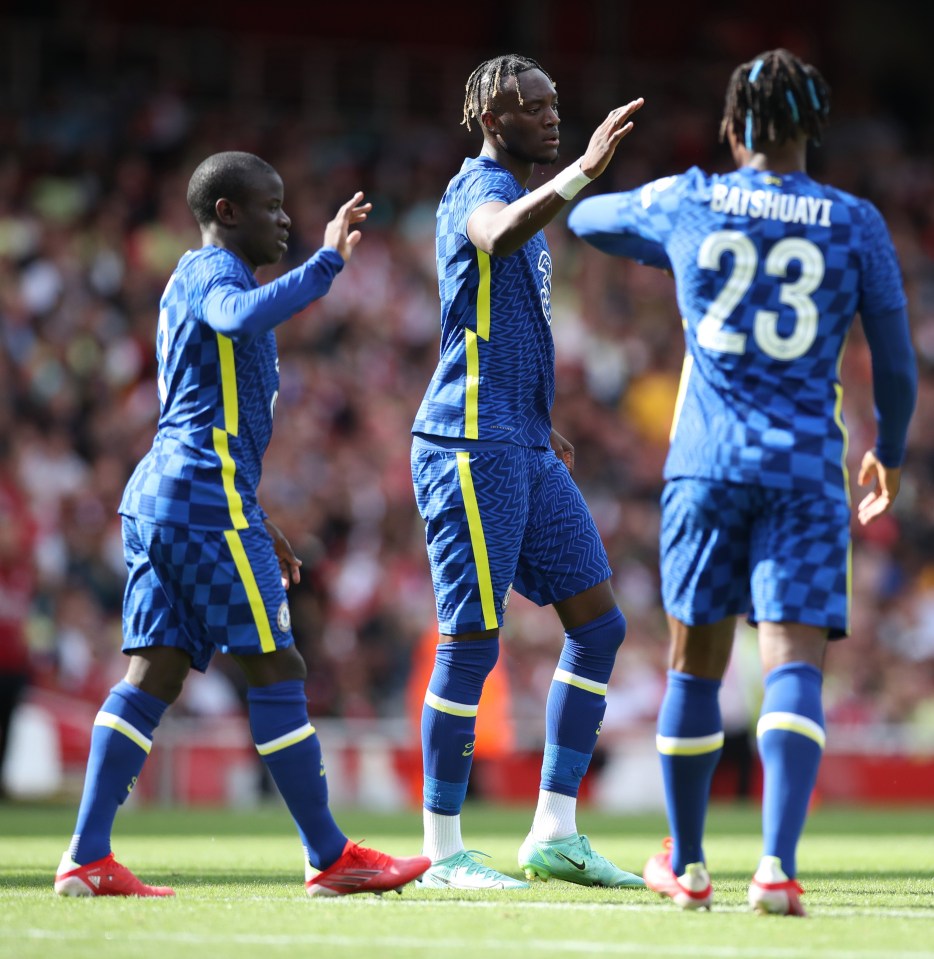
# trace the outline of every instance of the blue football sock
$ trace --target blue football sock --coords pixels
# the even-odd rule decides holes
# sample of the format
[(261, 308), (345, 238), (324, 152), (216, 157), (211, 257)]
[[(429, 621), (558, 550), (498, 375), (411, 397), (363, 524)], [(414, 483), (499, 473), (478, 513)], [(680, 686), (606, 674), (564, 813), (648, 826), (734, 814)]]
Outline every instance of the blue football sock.
[(296, 824), (309, 861), (314, 868), (325, 869), (340, 857), (348, 839), (337, 825), (328, 807), (328, 791), (320, 743), (308, 716), (304, 683), (299, 680), (290, 680), (262, 687), (251, 687), (248, 692), (248, 703), (250, 726), (255, 745), (278, 788)]
[(496, 663), (499, 651), (499, 639), (457, 641), (437, 645), (434, 670), (425, 697), (421, 725), (424, 777), (424, 805), (427, 810), (444, 815), (459, 815), (465, 799), (475, 743), (476, 716), (485, 679)]
[(615, 608), (584, 626), (566, 632), (563, 650), (550, 687), (546, 705), (546, 742), (542, 767), (541, 790), (576, 797), (594, 751), (606, 708), (606, 691), (617, 652), (625, 637), (626, 621), (619, 609)]
[(93, 729), (82, 797), (69, 853), (72, 860), (82, 866), (107, 856), (111, 850), (111, 833), (118, 808), (127, 798), (135, 785), (152, 746), (152, 736), (169, 704), (146, 693), (124, 680), (115, 685), (96, 716)]
[(682, 875), (687, 864), (704, 861), (703, 834), (712, 776), (721, 755), (724, 737), (718, 697), (721, 683), (669, 669), (666, 691), (659, 711), (656, 742), (661, 762), (668, 817), (673, 840), (671, 863), (675, 875)]
[(793, 879), (796, 875), (796, 848), (804, 827), (811, 795), (815, 784), (825, 741), (823, 709), (821, 699), (822, 674), (816, 667), (800, 662), (783, 665), (771, 671), (765, 679), (765, 693), (757, 729), (758, 746), (763, 765), (764, 785), (762, 810), (763, 824), (763, 854), (778, 857), (786, 874)]

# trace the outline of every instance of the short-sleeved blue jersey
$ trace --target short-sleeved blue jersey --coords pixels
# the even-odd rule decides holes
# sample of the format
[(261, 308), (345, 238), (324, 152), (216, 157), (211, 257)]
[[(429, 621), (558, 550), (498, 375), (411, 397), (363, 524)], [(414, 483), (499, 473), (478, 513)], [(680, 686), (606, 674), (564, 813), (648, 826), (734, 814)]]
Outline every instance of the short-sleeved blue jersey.
[(551, 429), (550, 413), (554, 398), (554, 346), (551, 330), (551, 258), (543, 232), (539, 232), (511, 256), (493, 257), (473, 246), (467, 234), (468, 217), (482, 204), (497, 201), (509, 204), (527, 192), (509, 172), (487, 156), (467, 159), (446, 190), (437, 213), (436, 248), (441, 308), (441, 337), (440, 360), (418, 412), (412, 432), (482, 441), (499, 440), (529, 447), (548, 447)]
[(261, 288), (245, 263), (226, 249), (210, 246), (183, 254), (161, 297), (156, 342), (160, 415), (153, 445), (129, 479), (119, 512), (158, 523), (202, 528), (241, 529), (261, 522), (264, 514), (256, 501), (263, 456), (271, 438), (273, 414), (279, 386), (278, 357), (273, 327), (326, 292), (343, 262), (337, 251), (326, 247), (303, 265)]
[(600, 249), (673, 271), (686, 339), (686, 356), (664, 477), (695, 477), (808, 491), (836, 498), (848, 497), (843, 473), (847, 438), (841, 411), (840, 359), (856, 312), (865, 324), (891, 319), (905, 325), (896, 332), (909, 352), (904, 292), (894, 247), (880, 214), (869, 202), (816, 182), (803, 172), (780, 175), (743, 168), (725, 175), (709, 175), (694, 167), (682, 175), (655, 181), (637, 190), (587, 199), (571, 213), (570, 228)]

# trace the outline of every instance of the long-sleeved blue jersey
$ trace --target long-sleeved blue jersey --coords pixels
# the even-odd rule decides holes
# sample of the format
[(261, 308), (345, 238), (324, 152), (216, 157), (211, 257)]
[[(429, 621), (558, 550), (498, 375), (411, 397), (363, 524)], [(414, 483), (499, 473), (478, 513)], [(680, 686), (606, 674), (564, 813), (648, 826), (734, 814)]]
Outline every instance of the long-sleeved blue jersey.
[(802, 172), (781, 175), (744, 168), (725, 175), (709, 175), (694, 167), (683, 174), (652, 182), (636, 190), (586, 199), (571, 212), (569, 227), (600, 250), (673, 271), (686, 342), (686, 356), (664, 477), (694, 477), (814, 492), (836, 498), (848, 497), (845, 478), (846, 433), (842, 417), (841, 356), (855, 315), (859, 312), (872, 354), (879, 436), (877, 450), (884, 465), (900, 466), (917, 388), (917, 376), (907, 319), (906, 300), (894, 247), (882, 217), (871, 203), (817, 182)]
[(261, 522), (264, 516), (255, 496), (261, 477), (263, 456), (271, 437), (273, 416), (279, 385), (278, 360), (274, 327), (325, 294), (344, 263), (336, 249), (323, 248), (304, 264), (262, 287), (243, 261), (226, 249), (210, 246), (183, 254), (161, 297), (156, 341), (160, 414), (154, 444), (129, 479), (119, 513), (165, 524), (202, 528), (241, 529)]

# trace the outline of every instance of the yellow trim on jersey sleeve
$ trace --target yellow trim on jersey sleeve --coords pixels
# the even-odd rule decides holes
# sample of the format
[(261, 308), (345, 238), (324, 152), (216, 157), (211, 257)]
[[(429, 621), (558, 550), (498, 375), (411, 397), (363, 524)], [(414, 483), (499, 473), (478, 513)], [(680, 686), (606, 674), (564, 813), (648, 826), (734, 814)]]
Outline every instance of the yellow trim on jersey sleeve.
[(834, 420), (841, 432), (843, 447), (841, 460), (844, 488), (846, 495), (847, 505), (851, 506), (848, 469), (846, 463), (849, 446), (849, 440), (848, 431), (844, 422), (842, 410), (843, 404), (843, 388), (841, 383), (835, 382), (834, 389), (836, 397), (833, 416)]
[(672, 418), (672, 422), (669, 437), (669, 441), (673, 441), (675, 436), (677, 425), (686, 396), (689, 380), (693, 367), (693, 357), (686, 353), (682, 367), (681, 377)]
[(225, 428), (228, 433), (234, 436), (238, 436), (239, 414), (236, 372), (232, 340), (221, 334), (217, 334), (223, 403)]
[(464, 450), (456, 453), (461, 489), (465, 507), (481, 597), (481, 603), (485, 629), (495, 629), (499, 626), (496, 614), (488, 556), (480, 514), (470, 469), (470, 454)]
[(488, 341), (490, 337), (491, 317), (491, 270), (489, 254), (481, 250), (477, 250), (479, 274), (479, 283), (477, 295), (477, 335), (481, 338)]
[[(843, 404), (844, 390), (840, 381), (843, 357), (848, 339), (848, 335), (844, 339), (837, 361), (837, 380), (834, 384), (836, 398), (834, 408), (834, 420), (841, 432), (843, 444), (841, 459), (841, 467), (847, 506), (852, 507), (848, 467), (846, 466), (849, 447), (849, 437), (847, 428), (843, 419)], [(852, 540), (847, 545), (846, 600), (846, 632), (850, 631), (851, 608), (852, 602)]]
[(478, 339), (488, 341), (490, 337), (491, 317), (491, 280), (490, 255), (477, 249), (477, 257), (479, 276), (476, 310), (476, 332), (465, 328), (466, 374), (465, 397), (465, 438), (476, 440), (479, 436), (479, 346)]
[(249, 526), (243, 512), (242, 499), (235, 485), (236, 464), (230, 454), (229, 449), (227, 432), (216, 427), (213, 430), (214, 447), (221, 463), (222, 482), (227, 498), (233, 529), (243, 529)]
[(257, 584), (239, 533), (235, 529), (223, 531), (235, 564), (244, 586), (260, 639), (261, 649), (265, 652), (273, 652), (276, 648), (268, 618), (259, 588)]
[(224, 429), (214, 428), (213, 433), (214, 448), (221, 463), (221, 474), (233, 528), (238, 529), (248, 528), (248, 524), (243, 512), (242, 499), (235, 485), (236, 464), (229, 452), (229, 436), (237, 436), (239, 427), (239, 410), (235, 362), (232, 339), (217, 333), (217, 341), (221, 383), (224, 423)]
[(465, 402), (465, 438), (470, 439), (477, 439), (479, 434), (478, 417), (479, 371), (479, 354), (477, 340), (477, 334), (473, 331), (466, 328), (465, 333), (466, 361)]

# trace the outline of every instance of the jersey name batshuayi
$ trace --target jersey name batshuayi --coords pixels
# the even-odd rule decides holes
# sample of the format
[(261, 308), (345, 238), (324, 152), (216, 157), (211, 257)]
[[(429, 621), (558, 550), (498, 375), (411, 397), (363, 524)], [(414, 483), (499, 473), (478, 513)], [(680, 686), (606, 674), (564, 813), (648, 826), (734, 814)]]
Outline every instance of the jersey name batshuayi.
[(803, 173), (780, 175), (744, 168), (725, 175), (709, 175), (694, 167), (680, 176), (665, 178), (618, 196), (618, 229), (632, 259), (673, 270), (686, 337), (686, 354), (664, 477), (698, 477), (812, 492), (837, 498), (848, 498), (844, 471), (847, 437), (841, 410), (840, 360), (855, 314), (876, 318), (904, 308), (906, 304), (896, 253), (884, 222), (873, 204), (817, 182)]
[(138, 465), (125, 490), (119, 513), (170, 525), (184, 525), (196, 528), (242, 528), (262, 522), (263, 515), (256, 500), (264, 453), (271, 437), (273, 413), (279, 385), (276, 339), (272, 331), (235, 341), (213, 330), (204, 319), (202, 307), (207, 295), (223, 287), (246, 291), (257, 287), (257, 281), (245, 264), (231, 252), (215, 247), (206, 247), (183, 255), (161, 298), (156, 342), (160, 413), (154, 445)]
[(468, 218), (481, 204), (497, 201), (509, 204), (527, 193), (512, 175), (488, 156), (467, 159), (447, 188), (437, 212), (436, 247), (441, 309), (440, 360), (416, 417), (412, 431), (431, 435), (486, 441), (505, 441), (528, 447), (548, 447), (551, 428), (550, 413), (554, 398), (554, 345), (551, 330), (551, 259), (544, 233), (540, 231), (510, 257), (491, 256), (477, 249), (466, 235)]

